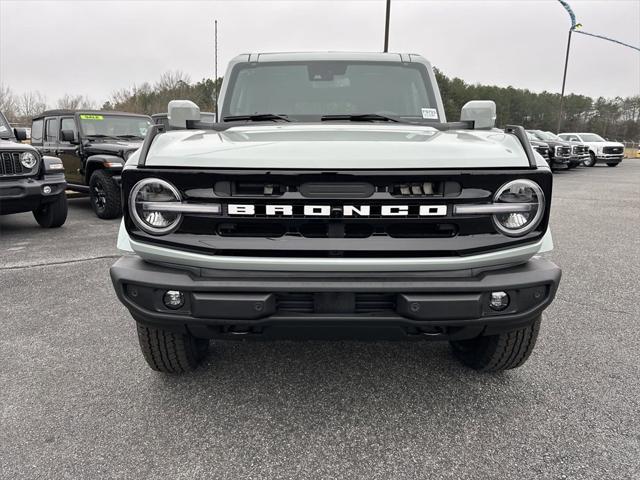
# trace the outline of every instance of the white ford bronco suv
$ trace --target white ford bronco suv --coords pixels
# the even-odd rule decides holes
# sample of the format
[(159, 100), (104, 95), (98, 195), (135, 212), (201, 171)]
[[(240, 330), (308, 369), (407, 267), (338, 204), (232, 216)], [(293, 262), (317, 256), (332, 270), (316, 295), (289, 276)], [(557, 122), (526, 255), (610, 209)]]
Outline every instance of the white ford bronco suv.
[(507, 126), (503, 132), (494, 129), (496, 105), (489, 101), (470, 101), (462, 110), (460, 122), (448, 123), (431, 64), (415, 54), (365, 53), (241, 54), (229, 64), (218, 100), (220, 121), (213, 124), (201, 121), (198, 107), (189, 101), (172, 101), (168, 109), (169, 125), (152, 125), (140, 150), (130, 156), (122, 173), (124, 215), (117, 247), (127, 253), (110, 268), (116, 294), (135, 319), (142, 352), (152, 369), (173, 374), (193, 370), (205, 356), (211, 339), (250, 338), (306, 338), (448, 340), (455, 356), (470, 368), (495, 372), (523, 365), (535, 345), (543, 310), (552, 302), (560, 280), (560, 268), (538, 255), (554, 248), (548, 226), (553, 179), (546, 161), (533, 151), (521, 126)]

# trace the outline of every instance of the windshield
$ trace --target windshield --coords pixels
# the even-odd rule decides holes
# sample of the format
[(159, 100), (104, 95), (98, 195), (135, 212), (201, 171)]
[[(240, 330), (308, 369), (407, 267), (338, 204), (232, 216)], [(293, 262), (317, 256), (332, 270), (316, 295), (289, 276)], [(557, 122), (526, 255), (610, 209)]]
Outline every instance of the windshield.
[(596, 134), (581, 134), (582, 141), (587, 142), (605, 142), (606, 140)]
[(290, 119), (314, 121), (325, 115), (358, 115), (375, 113), (439, 121), (435, 98), (425, 66), (418, 64), (404, 64), (388, 62), (306, 61), (249, 64), (245, 63), (237, 65), (232, 72), (222, 111), (222, 117), (243, 115), (266, 114), (287, 115)]
[(152, 122), (149, 118), (144, 117), (101, 114), (80, 114), (79, 117), (83, 135), (89, 137), (94, 136), (98, 138), (102, 137), (143, 138)]
[(546, 132), (538, 130), (534, 130), (536, 131), (532, 131), (528, 132), (531, 133), (537, 139), (543, 141), (565, 141), (550, 132)]
[(14, 137), (13, 132), (13, 130), (4, 116), (4, 114), (0, 113), (0, 138), (12, 138)]

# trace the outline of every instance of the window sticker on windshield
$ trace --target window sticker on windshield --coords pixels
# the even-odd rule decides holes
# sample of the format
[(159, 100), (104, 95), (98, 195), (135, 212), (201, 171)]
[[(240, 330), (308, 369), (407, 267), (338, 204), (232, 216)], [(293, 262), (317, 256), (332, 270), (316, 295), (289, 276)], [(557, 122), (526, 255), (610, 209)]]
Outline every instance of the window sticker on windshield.
[(85, 114), (81, 114), (80, 117), (81, 119), (88, 120), (102, 120), (104, 119), (103, 115), (95, 115)]
[(423, 119), (438, 119), (437, 110), (433, 108), (422, 108), (421, 110)]

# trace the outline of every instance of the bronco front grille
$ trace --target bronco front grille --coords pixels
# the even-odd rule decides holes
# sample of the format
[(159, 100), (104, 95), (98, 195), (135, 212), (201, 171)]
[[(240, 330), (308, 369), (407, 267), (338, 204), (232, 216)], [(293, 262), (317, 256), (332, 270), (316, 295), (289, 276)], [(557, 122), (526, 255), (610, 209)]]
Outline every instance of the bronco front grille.
[(21, 175), (25, 173), (25, 170), (20, 161), (20, 152), (2, 152), (0, 155), (0, 175)]
[[(343, 171), (333, 172), (289, 171), (152, 169), (127, 169), (123, 174), (125, 226), (134, 239), (167, 247), (208, 254), (242, 256), (349, 258), (450, 257), (506, 248), (539, 239), (547, 228), (549, 204), (538, 228), (522, 237), (508, 237), (496, 231), (491, 214), (454, 214), (454, 206), (462, 204), (488, 204), (502, 185), (516, 178), (529, 178), (543, 187), (546, 199), (551, 199), (551, 176), (547, 170), (518, 169), (391, 171)], [(129, 216), (128, 193), (139, 180), (152, 176), (162, 178), (180, 189), (183, 202), (195, 205), (217, 204), (221, 208), (214, 214), (184, 214), (177, 230), (166, 235), (154, 236), (139, 230)], [(314, 209), (324, 211), (320, 216)]]

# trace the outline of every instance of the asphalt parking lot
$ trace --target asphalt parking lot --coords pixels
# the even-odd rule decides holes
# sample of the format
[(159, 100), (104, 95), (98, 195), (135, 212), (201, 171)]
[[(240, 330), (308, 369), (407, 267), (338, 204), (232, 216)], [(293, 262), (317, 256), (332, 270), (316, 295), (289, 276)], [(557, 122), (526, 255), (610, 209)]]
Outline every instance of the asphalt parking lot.
[(117, 255), (114, 244), (119, 221), (102, 221), (94, 217), (86, 198), (71, 199), (67, 224), (57, 231), (40, 230), (30, 214), (0, 217), (0, 279), (2, 303), (0, 349), (0, 475), (1, 479), (132, 478), (449, 478), (456, 479), (521, 478), (640, 479), (640, 160), (625, 160), (617, 169), (600, 166), (556, 174), (553, 202), (552, 227), (556, 249), (551, 256), (565, 271), (556, 301), (546, 312), (536, 351), (522, 368), (498, 375), (476, 374), (453, 361), (446, 344), (314, 342), (228, 343), (213, 346), (206, 364), (195, 373), (180, 377), (165, 376), (148, 369), (140, 354), (132, 320), (113, 292), (107, 271)]

